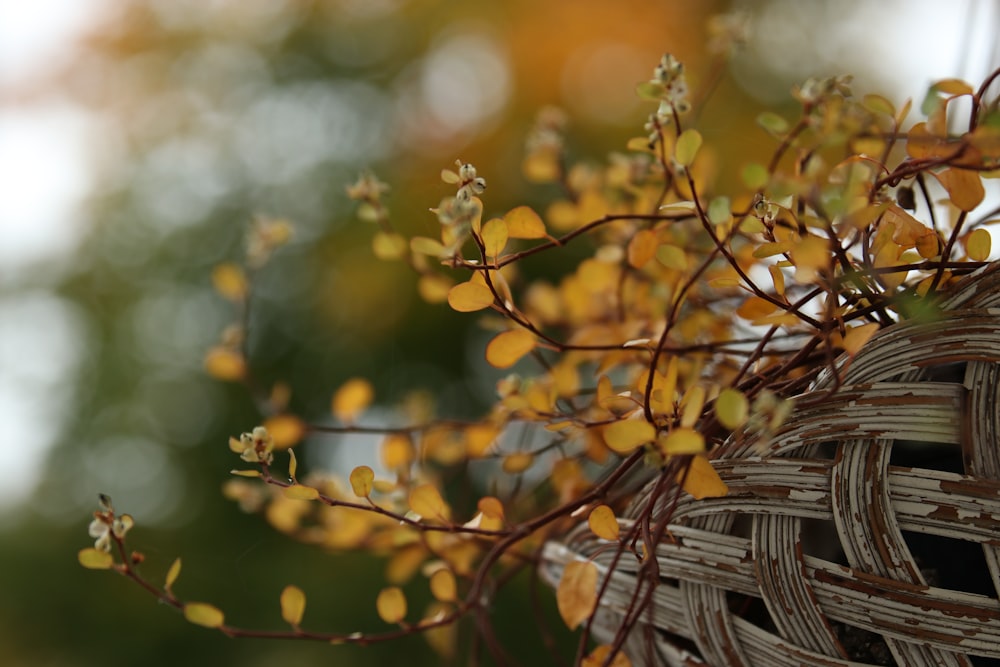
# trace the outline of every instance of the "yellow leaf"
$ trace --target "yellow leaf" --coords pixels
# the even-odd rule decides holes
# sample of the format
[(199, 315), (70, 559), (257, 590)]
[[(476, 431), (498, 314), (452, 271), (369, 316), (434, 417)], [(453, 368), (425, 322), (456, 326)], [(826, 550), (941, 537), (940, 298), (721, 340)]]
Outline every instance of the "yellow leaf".
[(785, 241), (771, 242), (764, 242), (754, 250), (753, 255), (756, 258), (765, 258), (780, 254), (786, 253), (792, 251), (795, 247), (795, 243), (789, 239)]
[(417, 286), (419, 295), (428, 303), (434, 304), (445, 302), (449, 291), (454, 283), (442, 274), (428, 273), (420, 276)]
[(675, 158), (680, 165), (687, 167), (693, 163), (698, 151), (702, 144), (702, 137), (698, 131), (694, 129), (687, 129), (678, 137), (675, 147)]
[(849, 329), (846, 333), (843, 339), (843, 348), (851, 357), (855, 356), (879, 329), (878, 323), (870, 323)]
[(658, 446), (664, 454), (671, 455), (676, 455), (699, 454), (705, 451), (705, 443), (704, 436), (699, 432), (691, 428), (680, 427), (675, 429), (658, 441)]
[(500, 333), (489, 342), (486, 349), (486, 359), (488, 363), (497, 368), (507, 368), (511, 366), (535, 348), (536, 342), (534, 334), (524, 329), (515, 329)]
[[(431, 648), (444, 659), (445, 663), (452, 664), (457, 648), (458, 631), (456, 623), (448, 623), (423, 629), (421, 633)], [(449, 604), (438, 602), (430, 605), (425, 613), (425, 622), (440, 619), (452, 610)]]
[(596, 646), (591, 654), (584, 658), (580, 667), (632, 667), (632, 663), (623, 651), (619, 650), (609, 664), (608, 657), (611, 654), (612, 646), (607, 644)]
[(315, 488), (299, 484), (294, 484), (284, 489), (284, 496), (290, 499), (299, 500), (315, 500), (319, 498), (319, 491)]
[(372, 247), (373, 253), (378, 259), (385, 260), (397, 260), (405, 257), (409, 246), (407, 239), (398, 233), (380, 231), (375, 234), (372, 239)]
[(446, 521), (450, 518), (450, 509), (440, 494), (437, 488), (430, 484), (424, 484), (414, 488), (409, 494), (409, 504), (412, 511), (424, 518)]
[(353, 422), (362, 411), (370, 404), (374, 397), (374, 389), (368, 380), (361, 378), (353, 378), (344, 383), (335, 393), (332, 399), (331, 408), (334, 415), (343, 422)]
[(303, 591), (295, 585), (287, 585), (282, 591), (280, 595), (280, 602), (281, 614), (284, 621), (296, 628), (300, 625), (303, 617), (306, 604), (306, 597)]
[(771, 264), (768, 268), (770, 274), (773, 282), (776, 294), (783, 297), (785, 293), (785, 282), (784, 275), (780, 267)]
[(508, 212), (503, 219), (506, 224), (509, 238), (525, 239), (546, 238), (546, 233), (544, 223), (535, 211), (527, 206), (519, 206)]
[(728, 492), (728, 487), (721, 479), (705, 455), (701, 454), (692, 457), (685, 476), (684, 470), (678, 473), (678, 479), (684, 477), (683, 489), (697, 500), (710, 497), (724, 497)]
[(973, 231), (968, 237), (965, 242), (967, 254), (972, 261), (984, 261), (989, 257), (991, 250), (991, 235), (986, 229), (980, 228)]
[(403, 592), (400, 588), (394, 586), (385, 588), (378, 594), (376, 601), (376, 606), (379, 617), (387, 623), (394, 624), (401, 622), (405, 618), (407, 611), (407, 604), (405, 596)]
[(718, 421), (724, 427), (731, 430), (738, 428), (746, 422), (749, 411), (749, 402), (742, 392), (734, 388), (726, 388), (721, 391), (716, 399), (714, 407)]
[(246, 363), (242, 355), (237, 351), (225, 346), (214, 346), (207, 352), (204, 361), (204, 367), (207, 373), (213, 378), (224, 381), (235, 381), (242, 380), (246, 374)]
[(521, 165), (522, 172), (526, 180), (533, 183), (546, 183), (558, 180), (561, 170), (558, 150), (546, 150), (542, 149), (533, 151), (526, 156)]
[(307, 426), (302, 419), (294, 415), (283, 414), (270, 417), (266, 419), (263, 425), (271, 435), (276, 449), (285, 449), (301, 441), (306, 434)]
[(667, 268), (682, 271), (686, 270), (688, 266), (688, 257), (682, 248), (669, 244), (661, 244), (657, 249), (655, 255), (657, 260)]
[(484, 245), (486, 257), (495, 258), (502, 253), (507, 243), (509, 234), (508, 233), (507, 224), (503, 219), (495, 218), (486, 222), (483, 226), (481, 233), (481, 238)]
[(360, 497), (368, 498), (372, 491), (374, 479), (374, 472), (369, 466), (359, 466), (354, 468), (350, 474), (349, 479), (354, 494)]
[(107, 569), (111, 568), (114, 562), (112, 554), (93, 547), (83, 549), (78, 552), (78, 562), (84, 567), (88, 569)]
[(218, 293), (227, 299), (236, 302), (242, 301), (246, 297), (247, 291), (247, 280), (242, 268), (232, 263), (227, 262), (216, 266), (213, 270), (211, 277), (213, 286)]
[(448, 251), (442, 243), (434, 239), (426, 237), (415, 237), (410, 240), (410, 249), (415, 254), (426, 255), (434, 257), (443, 257), (447, 255)]
[(571, 631), (592, 615), (596, 606), (597, 598), (597, 582), (598, 574), (596, 566), (591, 562), (574, 561), (566, 565), (556, 591), (556, 598), (558, 610), (563, 620)]
[(455, 576), (448, 568), (442, 568), (433, 573), (430, 578), (430, 588), (432, 593), (437, 600), (447, 602), (456, 600), (457, 596), (457, 588)]
[(466, 447), (466, 452), (469, 457), (475, 458), (479, 458), (486, 455), (499, 434), (499, 429), (495, 426), (488, 424), (474, 424), (467, 427), (464, 431)]
[(604, 428), (604, 438), (609, 448), (620, 454), (627, 454), (642, 445), (656, 439), (656, 428), (647, 421), (640, 419), (627, 419), (610, 424)]
[(231, 470), (230, 473), (231, 474), (243, 477), (252, 478), (257, 478), (261, 476), (260, 471), (256, 470)]
[(594, 508), (590, 513), (588, 519), (588, 524), (592, 532), (601, 539), (612, 541), (618, 540), (620, 532), (620, 527), (612, 509), (608, 506), (603, 504)]
[(181, 558), (178, 557), (174, 560), (167, 573), (164, 587), (167, 592), (172, 594), (172, 588), (178, 577), (181, 571)]
[(288, 453), (290, 458), (289, 463), (288, 472), (288, 476), (294, 481), (296, 481), (297, 475), (297, 459), (294, 450), (290, 449)]
[(224, 616), (223, 612), (211, 604), (199, 602), (192, 602), (184, 605), (184, 617), (190, 622), (208, 628), (217, 628), (223, 625), (224, 621)]
[(495, 297), (488, 287), (484, 284), (476, 282), (464, 282), (456, 285), (448, 291), (447, 299), (450, 306), (458, 312), (474, 312), (489, 307), (494, 303)]
[(390, 470), (396, 470), (407, 466), (412, 463), (415, 457), (415, 450), (412, 442), (409, 436), (401, 434), (390, 434), (384, 440), (381, 447), (381, 453), (383, 465)]
[(777, 309), (776, 305), (765, 299), (755, 296), (750, 296), (743, 302), (737, 310), (736, 314), (745, 319), (753, 321), (770, 314)]
[(681, 404), (682, 410), (680, 423), (682, 427), (689, 428), (694, 426), (701, 416), (706, 394), (704, 386), (695, 384), (691, 386), (685, 393), (681, 400)]
[(658, 238), (654, 231), (647, 229), (643, 229), (636, 233), (629, 242), (627, 248), (627, 256), (629, 264), (634, 268), (639, 269), (646, 265), (656, 254), (658, 243)]
[(509, 474), (517, 474), (529, 469), (534, 461), (534, 456), (526, 452), (516, 452), (504, 457), (502, 467), (503, 471)]

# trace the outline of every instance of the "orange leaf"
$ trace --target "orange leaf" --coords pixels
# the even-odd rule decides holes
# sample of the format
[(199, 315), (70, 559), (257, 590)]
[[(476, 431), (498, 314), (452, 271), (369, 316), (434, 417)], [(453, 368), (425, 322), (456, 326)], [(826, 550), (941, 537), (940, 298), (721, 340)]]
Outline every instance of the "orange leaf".
[(609, 663), (607, 659), (611, 652), (613, 646), (606, 644), (595, 647), (591, 654), (584, 658), (581, 664), (581, 667), (615, 667), (632, 667), (632, 664), (626, 654), (620, 650), (616, 653), (613, 659)]
[(303, 420), (295, 415), (284, 414), (270, 417), (266, 419), (263, 425), (271, 435), (276, 449), (285, 449), (301, 441), (307, 430), (307, 426)]
[(854, 357), (879, 329), (878, 323), (870, 323), (849, 329), (846, 333), (843, 339), (843, 348), (850, 356)]
[(486, 359), (488, 363), (497, 368), (507, 368), (511, 366), (535, 348), (536, 342), (534, 334), (524, 329), (516, 329), (500, 333), (489, 342), (486, 349)]
[(544, 223), (536, 212), (528, 206), (520, 206), (511, 210), (504, 216), (509, 238), (525, 239), (546, 238), (546, 233)]
[(588, 523), (590, 528), (593, 533), (602, 539), (613, 541), (618, 540), (620, 533), (620, 526), (616, 518), (612, 509), (606, 505), (599, 505), (590, 512), (588, 519)]
[(598, 574), (596, 566), (591, 562), (574, 561), (566, 565), (556, 591), (556, 598), (558, 610), (563, 620), (571, 630), (575, 629), (583, 622), (592, 615), (597, 603), (597, 582)]
[(213, 378), (224, 381), (235, 381), (243, 379), (246, 374), (246, 363), (241, 353), (225, 346), (215, 346), (208, 351), (204, 360), (204, 367), (207, 373)]
[(939, 172), (932, 172), (948, 193), (953, 204), (961, 210), (966, 211), (972, 211), (983, 200), (985, 193), (981, 178), (977, 172), (953, 168), (949, 168)]
[(242, 301), (246, 297), (247, 289), (247, 280), (242, 268), (232, 263), (227, 262), (216, 266), (212, 272), (212, 280), (213, 286), (218, 293), (227, 299), (236, 302)]
[(678, 472), (678, 479), (684, 477), (683, 489), (697, 500), (710, 497), (724, 497), (728, 492), (728, 487), (721, 479), (705, 455), (701, 454), (692, 457), (685, 477), (684, 471)]
[(449, 290), (447, 297), (449, 305), (458, 312), (474, 312), (488, 307), (493, 304), (495, 299), (493, 294), (485, 284), (477, 282), (465, 282), (456, 285)]
[(641, 268), (649, 262), (656, 254), (658, 243), (658, 239), (656, 233), (648, 229), (643, 229), (636, 233), (628, 243), (627, 252), (628, 262), (632, 267), (637, 269)]
[(383, 465), (390, 470), (395, 470), (407, 466), (412, 463), (415, 457), (415, 450), (412, 442), (409, 436), (398, 434), (390, 434), (384, 440), (381, 447), (381, 453)]
[(531, 453), (525, 452), (516, 452), (504, 457), (502, 467), (503, 471), (509, 474), (518, 474), (530, 468), (534, 461), (534, 457)]
[(331, 408), (334, 415), (339, 419), (345, 422), (353, 422), (360, 413), (370, 404), (374, 397), (374, 389), (368, 380), (361, 378), (353, 378), (344, 383), (335, 393), (332, 399)]
[(304, 592), (299, 588), (293, 585), (288, 585), (283, 590), (280, 596), (280, 607), (283, 620), (293, 627), (298, 627), (303, 617), (306, 604), (306, 598)]
[(777, 309), (776, 305), (762, 298), (755, 296), (750, 296), (743, 302), (737, 310), (736, 314), (745, 319), (752, 321), (768, 315)]

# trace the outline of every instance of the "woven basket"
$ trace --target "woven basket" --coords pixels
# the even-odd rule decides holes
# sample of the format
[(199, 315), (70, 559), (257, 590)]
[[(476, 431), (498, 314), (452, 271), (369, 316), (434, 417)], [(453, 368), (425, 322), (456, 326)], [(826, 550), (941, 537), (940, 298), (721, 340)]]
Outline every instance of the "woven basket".
[[(591, 629), (602, 642), (611, 642), (623, 626), (629, 630), (623, 647), (633, 664), (732, 667), (884, 665), (929, 666), (1000, 665), (1000, 279), (1000, 266), (992, 265), (960, 282), (933, 321), (904, 322), (881, 331), (852, 361), (839, 361), (840, 386), (829, 372), (796, 401), (796, 410), (767, 443), (750, 433), (735, 433), (714, 455), (713, 465), (730, 488), (729, 496), (698, 501), (685, 494), (673, 508), (667, 535), (655, 548), (660, 573), (651, 604), (636, 618), (625, 620), (639, 581), (639, 561), (629, 553), (618, 555), (581, 524), (561, 541), (546, 544), (541, 574), (554, 585), (570, 560), (592, 560), (607, 583)], [(638, 494), (621, 520), (623, 532), (648, 505), (651, 485)], [(665, 516), (671, 497), (658, 499), (651, 517)]]

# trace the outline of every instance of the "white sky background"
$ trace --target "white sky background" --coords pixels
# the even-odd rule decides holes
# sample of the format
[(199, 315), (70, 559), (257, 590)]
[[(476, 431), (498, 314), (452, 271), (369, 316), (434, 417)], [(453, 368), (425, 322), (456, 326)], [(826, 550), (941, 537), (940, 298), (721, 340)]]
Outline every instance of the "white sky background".
[[(72, 261), (73, 251), (86, 230), (81, 227), (80, 205), (88, 190), (88, 142), (94, 139), (87, 116), (56, 94), (25, 96), (33, 81), (70, 58), (73, 39), (100, 20), (111, 4), (106, 0), (0, 0), (0, 421), (4, 431), (0, 451), (8, 461), (16, 462), (18, 474), (5, 477), (0, 489), (0, 510), (10, 507), (32, 490), (46, 453), (59, 433), (59, 418), (73, 399), (62, 386), (83, 360), (85, 334), (72, 307), (52, 294), (36, 267), (41, 263), (55, 267)], [(970, 0), (942, 3), (938, 0), (897, 0), (866, 4), (847, 21), (825, 24), (821, 41), (830, 45), (820, 56), (827, 66), (844, 62), (843, 72), (859, 57), (887, 68), (898, 89), (885, 91), (895, 103), (909, 96), (918, 104), (930, 80), (957, 76), (976, 83), (995, 62), (994, 41), (1000, 22), (1000, 9), (992, 0)], [(763, 18), (761, 28), (771, 31), (760, 54), (773, 53), (772, 67), (789, 75), (800, 60), (788, 55), (799, 51), (795, 44), (819, 40), (816, 34), (779, 21), (782, 15), (796, 14), (797, 0), (781, 0)], [(872, 44), (872, 53), (859, 52), (858, 44)]]

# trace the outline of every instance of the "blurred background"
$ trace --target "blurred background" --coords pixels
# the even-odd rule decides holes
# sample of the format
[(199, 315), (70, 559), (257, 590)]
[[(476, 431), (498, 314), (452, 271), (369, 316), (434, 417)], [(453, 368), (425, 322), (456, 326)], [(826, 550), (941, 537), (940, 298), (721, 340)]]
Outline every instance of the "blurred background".
[[(259, 416), (244, 389), (207, 378), (201, 359), (236, 313), (211, 287), (212, 266), (240, 258), (243, 239), (255, 215), (282, 217), (294, 222), (297, 235), (258, 276), (250, 345), (257, 377), (288, 380), (296, 413), (322, 418), (332, 391), (350, 376), (368, 376), (384, 406), (421, 387), (433, 390), (444, 415), (476, 414), (488, 401), (498, 373), (484, 367), (475, 319), (420, 302), (410, 271), (372, 258), (369, 226), (356, 220), (343, 188), (368, 166), (392, 187), (388, 201), (395, 225), (405, 233), (432, 233), (437, 221), (427, 210), (449, 192), (438, 176), (458, 158), (474, 163), (488, 182), (487, 215), (546, 200), (550, 190), (528, 184), (519, 171), (526, 136), (540, 107), (557, 104), (569, 114), (569, 157), (597, 160), (639, 135), (649, 110), (633, 93), (667, 50), (686, 62), (693, 90), (712, 77), (705, 20), (714, 13), (745, 11), (752, 33), (746, 48), (728, 67), (698, 125), (708, 141), (726, 141), (721, 171), (735, 173), (746, 156), (773, 145), (752, 120), (763, 107), (794, 115), (789, 89), (809, 76), (852, 73), (857, 93), (877, 91), (895, 101), (921, 98), (931, 80), (955, 76), (977, 83), (997, 62), (998, 3), (987, 0), (824, 1), (512, 0), (491, 3), (409, 0), (0, 0), (0, 418), (5, 469), (0, 487), (0, 663), (13, 666), (190, 665), (388, 664), (404, 652), (411, 665), (441, 663), (420, 638), (369, 649), (228, 639), (188, 624), (119, 577), (84, 570), (75, 562), (100, 491), (138, 520), (131, 541), (148, 555), (147, 573), (161, 573), (178, 554), (185, 560), (177, 592), (222, 606), (233, 623), (280, 628), (276, 597), (285, 583), (296, 583), (309, 594), (306, 628), (347, 630), (379, 628), (373, 605), (384, 565), (369, 558), (329, 554), (291, 543), (220, 495), (234, 461), (225, 439), (258, 423)], [(523, 624), (528, 587), (518, 583), (496, 608), (500, 636), (526, 664), (550, 664), (533, 627)], [(374, 458), (372, 440), (324, 438), (305, 447), (307, 465)], [(573, 636), (558, 638), (572, 652)]]

